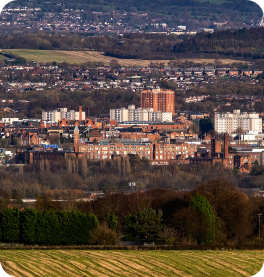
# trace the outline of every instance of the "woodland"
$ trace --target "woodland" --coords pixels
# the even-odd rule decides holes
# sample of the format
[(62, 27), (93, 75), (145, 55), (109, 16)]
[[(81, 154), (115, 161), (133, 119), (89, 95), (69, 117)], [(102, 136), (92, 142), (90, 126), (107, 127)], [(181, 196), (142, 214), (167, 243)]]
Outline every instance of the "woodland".
[(239, 30), (234, 30), (216, 31), (211, 34), (201, 32), (194, 36), (183, 36), (155, 34), (128, 34), (121, 38), (117, 36), (92, 36), (88, 37), (78, 34), (63, 35), (54, 33), (53, 35), (43, 33), (37, 34), (8, 35), (0, 37), (0, 47), (3, 49), (18, 49), (65, 50), (90, 50), (103, 51), (106, 55), (118, 58), (141, 59), (169, 59), (174, 60), (178, 58), (177, 53), (206, 53), (214, 55), (223, 55), (235, 57), (240, 57), (254, 59), (262, 59), (264, 56), (263, 52), (264, 34), (264, 28), (260, 27), (258, 28), (243, 28)]

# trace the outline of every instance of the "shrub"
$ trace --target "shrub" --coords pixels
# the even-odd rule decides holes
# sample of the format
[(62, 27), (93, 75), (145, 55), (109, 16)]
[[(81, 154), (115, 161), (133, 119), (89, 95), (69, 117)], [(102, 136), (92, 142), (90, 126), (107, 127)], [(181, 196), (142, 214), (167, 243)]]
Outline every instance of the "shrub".
[(116, 232), (107, 227), (107, 223), (105, 222), (96, 229), (90, 232), (90, 241), (92, 244), (107, 245), (113, 245), (117, 243), (118, 241), (118, 237)]

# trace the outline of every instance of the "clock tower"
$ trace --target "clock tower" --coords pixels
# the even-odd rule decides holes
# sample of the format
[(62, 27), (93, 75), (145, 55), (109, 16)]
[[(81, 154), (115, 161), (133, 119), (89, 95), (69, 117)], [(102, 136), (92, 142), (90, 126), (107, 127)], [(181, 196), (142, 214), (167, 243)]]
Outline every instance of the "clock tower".
[(76, 123), (74, 130), (74, 152), (77, 153), (79, 152), (79, 143), (80, 137), (78, 125)]

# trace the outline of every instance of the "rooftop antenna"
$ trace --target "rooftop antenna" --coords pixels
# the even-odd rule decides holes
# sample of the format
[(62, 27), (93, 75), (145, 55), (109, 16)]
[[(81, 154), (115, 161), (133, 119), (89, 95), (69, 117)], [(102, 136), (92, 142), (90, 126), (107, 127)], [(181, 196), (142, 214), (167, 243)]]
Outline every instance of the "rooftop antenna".
[(262, 17), (261, 21), (256, 25), (259, 27), (263, 27), (264, 25), (264, 1), (262, 0), (249, 0), (257, 4), (261, 9), (263, 14)]

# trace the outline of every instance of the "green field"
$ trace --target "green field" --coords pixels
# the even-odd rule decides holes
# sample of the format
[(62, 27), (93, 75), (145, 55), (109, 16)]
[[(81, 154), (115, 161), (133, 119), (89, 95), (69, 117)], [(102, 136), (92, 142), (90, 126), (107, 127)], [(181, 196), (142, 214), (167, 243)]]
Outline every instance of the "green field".
[(97, 277), (102, 276), (154, 276), (158, 277), (165, 276), (179, 276), (183, 277), (202, 276), (221, 276), (225, 277), (232, 276), (251, 276), (256, 274), (261, 268), (264, 261), (264, 251), (142, 251), (127, 251), (107, 250), (103, 251), (95, 250), (2, 250), (0, 253), (1, 262), (6, 272), (12, 276), (25, 276), (29, 277), (38, 276), (93, 276)]
[[(87, 62), (102, 62), (106, 65), (109, 65), (111, 60), (115, 59), (123, 66), (129, 67), (142, 66), (148, 66), (152, 62), (156, 61), (160, 63), (164, 62), (166, 66), (169, 60), (151, 60), (129, 59), (123, 59), (115, 58), (103, 55), (103, 53), (96, 51), (74, 51), (52, 50), (42, 50), (20, 49), (7, 49), (1, 51), (4, 53), (10, 53), (24, 58), (28, 61), (43, 62), (41, 63), (51, 62), (55, 61), (59, 63), (62, 62), (66, 62), (72, 64), (79, 64)], [(179, 57), (178, 59), (183, 61), (190, 60), (196, 63), (213, 63), (215, 59), (195, 58), (183, 58)], [(231, 58), (226, 58), (224, 59), (218, 59), (224, 64), (230, 64), (236, 62), (236, 60)]]

